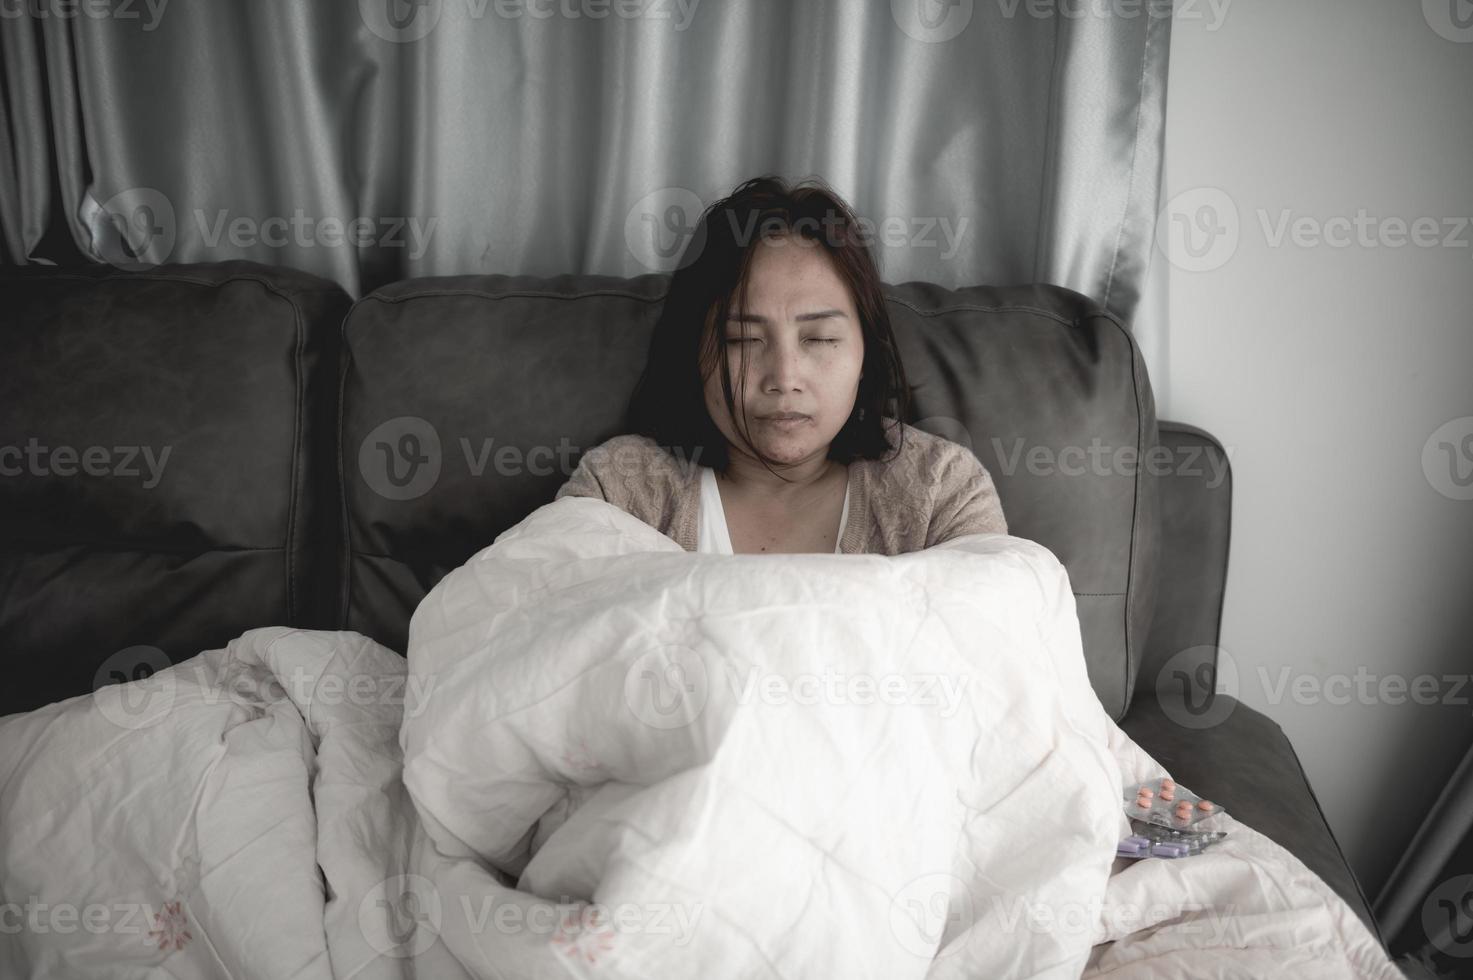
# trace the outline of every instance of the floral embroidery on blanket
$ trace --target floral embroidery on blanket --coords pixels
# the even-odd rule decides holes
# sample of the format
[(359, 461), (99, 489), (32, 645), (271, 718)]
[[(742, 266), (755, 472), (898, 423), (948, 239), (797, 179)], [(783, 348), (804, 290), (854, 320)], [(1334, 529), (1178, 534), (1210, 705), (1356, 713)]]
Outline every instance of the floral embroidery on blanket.
[(193, 938), (188, 928), (188, 919), (179, 900), (165, 904), (160, 912), (153, 914), (153, 926), (148, 933), (150, 941), (163, 951), (180, 950)]
[(561, 756), (561, 760), (564, 764), (577, 771), (584, 772), (594, 772), (603, 770), (603, 766), (592, 754), (583, 740), (578, 738), (572, 746), (564, 750)]
[(189, 927), (189, 917), (184, 905), (184, 897), (194, 891), (200, 879), (200, 862), (194, 847), (190, 847), (177, 868), (165, 869), (160, 881), (160, 885), (165, 894), (173, 894), (173, 900), (165, 902), (160, 910), (151, 915), (151, 925), (146, 942), (151, 945), (156, 945), (161, 951), (182, 950), (193, 937)]
[(600, 956), (611, 951), (615, 944), (615, 931), (606, 911), (600, 907), (580, 906), (563, 910), (558, 927), (551, 940), (554, 947), (569, 958), (582, 959), (588, 963), (597, 963)]

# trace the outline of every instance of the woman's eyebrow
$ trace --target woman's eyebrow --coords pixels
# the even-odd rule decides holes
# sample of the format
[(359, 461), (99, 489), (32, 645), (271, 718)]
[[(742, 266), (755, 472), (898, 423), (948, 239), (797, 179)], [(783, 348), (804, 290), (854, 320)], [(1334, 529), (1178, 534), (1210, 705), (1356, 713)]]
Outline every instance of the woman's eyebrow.
[[(801, 313), (795, 319), (799, 322), (804, 322), (829, 318), (846, 318), (847, 314), (837, 309), (826, 309), (824, 310)], [(728, 316), (728, 322), (745, 322), (765, 325), (770, 322), (766, 317), (758, 314), (746, 313), (742, 314), (734, 313)]]

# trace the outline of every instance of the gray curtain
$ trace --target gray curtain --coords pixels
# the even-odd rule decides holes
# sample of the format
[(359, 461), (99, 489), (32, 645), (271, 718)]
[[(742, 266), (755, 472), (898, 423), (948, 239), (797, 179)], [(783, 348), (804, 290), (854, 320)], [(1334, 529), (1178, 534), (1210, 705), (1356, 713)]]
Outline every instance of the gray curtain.
[(408, 276), (489, 273), (632, 275), (674, 269), (683, 234), (704, 206), (755, 174), (821, 175), (873, 223), (875, 248), (887, 281), (926, 280), (950, 286), (1047, 280), (1080, 290), (1129, 320), (1137, 305), (1152, 248), (1160, 175), (1171, 4), (939, 0), (262, 0), (118, 0), (111, 16), (27, 16), (2, 20), (4, 74), (0, 158), (0, 219), (7, 262), (107, 262), (126, 267), (242, 258), (297, 267), (338, 281), (353, 295)]

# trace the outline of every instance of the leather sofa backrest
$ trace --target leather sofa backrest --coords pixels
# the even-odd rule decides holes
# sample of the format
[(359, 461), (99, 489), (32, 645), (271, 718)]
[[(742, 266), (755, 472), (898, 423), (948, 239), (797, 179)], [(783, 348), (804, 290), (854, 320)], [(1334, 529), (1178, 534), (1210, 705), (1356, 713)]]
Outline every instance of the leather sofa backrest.
[[(341, 623), (402, 651), (414, 606), (441, 577), (553, 496), (585, 450), (620, 432), (628, 397), (641, 370), (668, 278), (652, 274), (631, 279), (603, 277), (446, 277), (393, 283), (356, 302), (345, 323), (341, 413), (344, 539)], [(1156, 481), (1142, 461), (1157, 439), (1154, 402), (1138, 348), (1119, 321), (1076, 292), (1048, 285), (950, 290), (922, 282), (885, 287), (892, 320), (915, 397), (912, 424), (968, 445), (994, 476), (1012, 533), (1044, 543), (1065, 563), (1075, 592), (1089, 673), (1104, 706), (1118, 720), (1128, 705), (1151, 617), (1158, 538)]]
[(303, 273), (243, 261), (123, 273), (104, 266), (75, 270), (28, 267), (0, 272), (0, 338), (8, 362), (0, 377), (0, 646), (6, 661), (0, 715), (90, 692), (101, 683), (140, 676), (224, 643), (247, 629), (272, 623), (326, 628), (334, 625), (338, 515), (335, 455), (336, 335), (350, 300), (336, 285)]

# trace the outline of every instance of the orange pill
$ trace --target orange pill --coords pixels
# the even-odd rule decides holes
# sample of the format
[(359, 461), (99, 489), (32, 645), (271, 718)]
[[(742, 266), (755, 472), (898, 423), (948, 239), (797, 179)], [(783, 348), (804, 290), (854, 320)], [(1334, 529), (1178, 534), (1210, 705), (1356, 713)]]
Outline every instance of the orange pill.
[(1138, 797), (1151, 798), (1154, 796), (1154, 791), (1147, 787), (1142, 787), (1138, 792)]
[(1200, 800), (1197, 804), (1197, 808), (1205, 812), (1210, 812), (1215, 809), (1214, 804), (1206, 800)]
[(1170, 801), (1174, 799), (1174, 792), (1170, 789), (1163, 789), (1159, 797), (1163, 800)]
[(1136, 806), (1145, 809), (1149, 809), (1152, 805), (1150, 800), (1143, 798), (1138, 798), (1136, 801)]
[(1173, 780), (1169, 778), (1163, 778), (1160, 785), (1163, 790), (1172, 790), (1175, 788), (1175, 784)]

